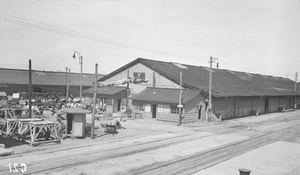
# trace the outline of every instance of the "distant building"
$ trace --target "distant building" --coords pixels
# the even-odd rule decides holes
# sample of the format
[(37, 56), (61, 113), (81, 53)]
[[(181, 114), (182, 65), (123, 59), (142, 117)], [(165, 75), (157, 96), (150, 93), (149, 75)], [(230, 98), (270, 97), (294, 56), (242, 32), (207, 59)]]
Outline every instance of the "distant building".
[[(157, 61), (148, 59), (139, 58), (106, 75), (99, 79), (100, 82), (112, 82), (129, 77), (137, 77), (148, 80), (148, 83), (135, 84), (129, 83), (130, 95), (130, 104), (133, 104), (134, 109), (144, 111), (145, 115), (149, 116), (158, 120), (177, 121), (178, 115), (178, 110), (177, 106), (179, 102), (180, 72), (182, 72), (183, 82), (182, 81), (183, 91), (182, 101), (184, 108), (183, 114), (184, 116), (184, 122), (190, 122), (205, 118), (205, 110), (207, 107), (207, 103), (209, 84), (209, 68), (207, 67), (188, 65), (170, 62)], [(252, 115), (257, 114), (275, 112), (285, 109), (290, 109), (300, 105), (300, 96), (299, 91), (294, 92), (294, 81), (286, 78), (256, 74), (220, 69), (212, 69), (212, 111), (223, 119), (227, 119)], [(122, 105), (124, 106), (124, 98), (126, 98), (126, 84), (120, 86), (118, 93), (123, 95), (114, 96), (115, 91), (109, 90), (115, 86), (101, 87), (107, 90), (98, 93), (98, 97), (108, 95), (103, 92), (111, 92), (111, 98), (113, 98), (113, 112), (119, 111)]]
[[(36, 70), (32, 70), (32, 92), (44, 93), (48, 92), (49, 93), (59, 93), (62, 95), (66, 95), (66, 91), (67, 83), (66, 79), (67, 75), (66, 72), (42, 71)], [(28, 92), (29, 88), (29, 70), (15, 69), (0, 68), (0, 91), (4, 92), (8, 95), (12, 95), (12, 93), (17, 92)], [(70, 73), (70, 86), (69, 93), (70, 95), (79, 96), (80, 90), (80, 73)], [(95, 79), (95, 75), (91, 74), (83, 73), (82, 76), (82, 85), (84, 90), (92, 86)], [(103, 75), (98, 75), (98, 77), (103, 77)]]

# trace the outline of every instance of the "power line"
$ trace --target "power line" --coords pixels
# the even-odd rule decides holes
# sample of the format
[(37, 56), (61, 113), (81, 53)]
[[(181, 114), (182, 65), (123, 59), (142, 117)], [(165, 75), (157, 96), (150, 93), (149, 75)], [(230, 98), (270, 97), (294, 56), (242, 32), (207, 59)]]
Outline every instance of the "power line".
[[(33, 28), (50, 32), (56, 33), (73, 37), (92, 41), (96, 42), (103, 43), (115, 46), (141, 50), (160, 54), (168, 55), (172, 56), (181, 57), (199, 60), (208, 60), (206, 59), (202, 59), (197, 56), (193, 55), (186, 55), (168, 51), (146, 47), (141, 46), (129, 43), (122, 42), (110, 39), (95, 36), (88, 34), (70, 30), (61, 28), (55, 26), (49, 25), (34, 21), (19, 17), (12, 15), (6, 13), (0, 12), (0, 14), (4, 14), (0, 16), (0, 20), (20, 25)], [(7, 17), (3, 16), (4, 15), (9, 16), (11, 17)], [(9, 18), (12, 17), (14, 18)], [(12, 19), (15, 18), (17, 19)]]

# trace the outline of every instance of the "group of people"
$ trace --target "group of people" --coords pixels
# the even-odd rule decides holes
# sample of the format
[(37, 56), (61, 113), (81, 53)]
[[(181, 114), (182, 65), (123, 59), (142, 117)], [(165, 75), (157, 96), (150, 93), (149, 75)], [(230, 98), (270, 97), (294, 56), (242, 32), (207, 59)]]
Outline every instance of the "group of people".
[(97, 114), (100, 114), (106, 112), (107, 111), (106, 107), (107, 109), (107, 104), (104, 102), (100, 101), (100, 102), (96, 104), (95, 109)]

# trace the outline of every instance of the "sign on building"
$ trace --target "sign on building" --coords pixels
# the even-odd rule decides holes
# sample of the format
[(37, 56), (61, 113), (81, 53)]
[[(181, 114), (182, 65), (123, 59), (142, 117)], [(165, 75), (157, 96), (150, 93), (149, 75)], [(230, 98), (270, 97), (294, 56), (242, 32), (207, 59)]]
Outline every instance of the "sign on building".
[(145, 72), (134, 72), (133, 75), (135, 79), (141, 80), (145, 80)]

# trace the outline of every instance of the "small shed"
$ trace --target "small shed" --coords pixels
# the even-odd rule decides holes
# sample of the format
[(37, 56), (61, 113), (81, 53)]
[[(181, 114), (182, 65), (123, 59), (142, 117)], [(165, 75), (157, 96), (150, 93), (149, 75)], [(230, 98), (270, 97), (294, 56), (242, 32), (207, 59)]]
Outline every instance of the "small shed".
[[(111, 102), (106, 105), (111, 106), (108, 111), (109, 112), (116, 112), (121, 111), (122, 101), (122, 99), (126, 99), (127, 93), (127, 87), (121, 86), (109, 86), (105, 87), (101, 87), (96, 89), (96, 97), (98, 98), (102, 98), (111, 99)], [(94, 87), (91, 87), (91, 88), (84, 90), (83, 93), (86, 96), (93, 97), (94, 89)]]
[(66, 127), (67, 125), (67, 134), (71, 134), (73, 138), (74, 137), (85, 137), (86, 118), (86, 114), (90, 113), (90, 111), (79, 108), (69, 108), (67, 109), (62, 109), (61, 111), (62, 113), (66, 113), (66, 118), (67, 122)]
[[(156, 120), (168, 121), (173, 122), (178, 122), (179, 110), (178, 106), (179, 102), (179, 95), (180, 91), (179, 89), (163, 88), (157, 88), (149, 87), (140, 93), (132, 97), (133, 103), (135, 110), (140, 110), (146, 113), (143, 115), (151, 116), (151, 118), (156, 118)], [(202, 101), (204, 105), (205, 98), (199, 90), (185, 89), (182, 92), (182, 100), (181, 102), (183, 106), (183, 115), (184, 117), (183, 122), (192, 122), (198, 120), (200, 116), (204, 117), (204, 108), (199, 108), (198, 103), (199, 105)]]

